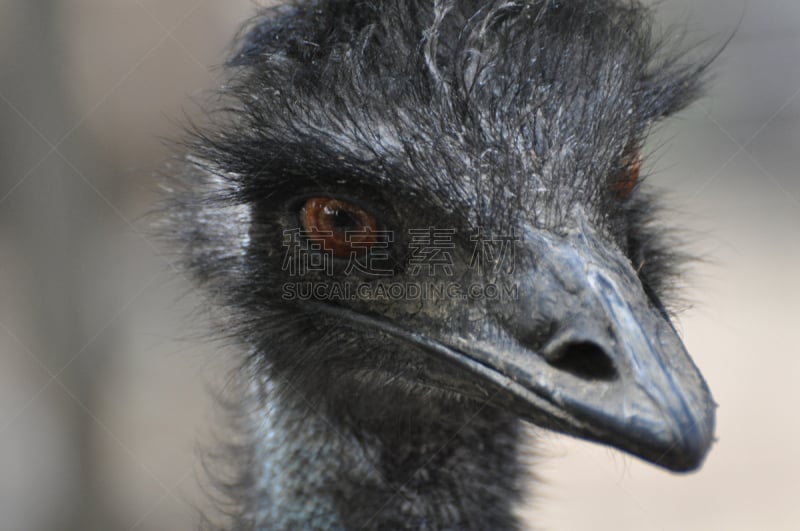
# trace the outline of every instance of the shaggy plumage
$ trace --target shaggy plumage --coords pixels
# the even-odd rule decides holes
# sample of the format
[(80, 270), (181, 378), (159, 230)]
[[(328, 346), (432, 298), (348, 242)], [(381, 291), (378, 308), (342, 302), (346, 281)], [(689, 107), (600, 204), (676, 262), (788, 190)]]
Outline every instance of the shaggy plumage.
[[(188, 168), (175, 187), (170, 208), (174, 236), (186, 249), (186, 267), (227, 315), (222, 332), (242, 346), (241, 379), (244, 444), (237, 447), (235, 479), (225, 484), (230, 529), (507, 529), (519, 527), (513, 511), (524, 486), (520, 416), (545, 427), (612, 444), (677, 470), (697, 466), (710, 442), (713, 423), (707, 390), (673, 334), (661, 302), (679, 256), (661, 239), (662, 229), (653, 223), (654, 199), (635, 181), (641, 144), (653, 123), (685, 107), (702, 89), (704, 65), (685, 63), (651, 34), (649, 11), (634, 2), (615, 0), (379, 0), (298, 2), (263, 11), (245, 29), (229, 66), (230, 78), (211, 124), (193, 129)], [(450, 272), (434, 272), (434, 280), (458, 279), (466, 284), (501, 284), (518, 288), (513, 300), (467, 300), (447, 296), (394, 300), (366, 295), (344, 300), (287, 300), (287, 232), (301, 227), (304, 201), (317, 196), (343, 199), (373, 214), (396, 237), (387, 250), (392, 282), (420, 283), (410, 269), (409, 230), (430, 227), (453, 229)], [(666, 367), (692, 384), (663, 384), (681, 397), (673, 440), (648, 417), (652, 410), (626, 387), (618, 392), (636, 403), (598, 420), (590, 411), (649, 364), (629, 361), (642, 347), (616, 352), (627, 344), (650, 345), (645, 335), (677, 352), (681, 360), (658, 362), (658, 383)], [(475, 234), (515, 235), (518, 245), (513, 268), (470, 268)], [(315, 285), (378, 285), (388, 280), (336, 264), (332, 276), (313, 271), (303, 279)], [(629, 311), (645, 323), (633, 330), (620, 315)], [(654, 399), (663, 411), (673, 411), (668, 391)], [(598, 262), (608, 267), (593, 277)]]

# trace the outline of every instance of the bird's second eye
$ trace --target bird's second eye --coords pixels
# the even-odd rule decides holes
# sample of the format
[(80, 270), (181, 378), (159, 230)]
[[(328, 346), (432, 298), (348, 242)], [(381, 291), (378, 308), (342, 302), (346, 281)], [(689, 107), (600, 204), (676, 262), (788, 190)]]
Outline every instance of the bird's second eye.
[(618, 173), (612, 183), (612, 189), (616, 197), (621, 200), (627, 199), (632, 193), (636, 185), (640, 175), (641, 165), (641, 159), (639, 154), (634, 154), (626, 158), (624, 166)]
[(307, 237), (313, 241), (322, 245), (325, 250), (331, 252), (335, 257), (346, 258), (355, 252), (364, 252), (377, 243), (377, 222), (374, 216), (360, 207), (345, 201), (324, 197), (315, 197), (307, 200), (302, 209), (301, 216), (303, 227)]

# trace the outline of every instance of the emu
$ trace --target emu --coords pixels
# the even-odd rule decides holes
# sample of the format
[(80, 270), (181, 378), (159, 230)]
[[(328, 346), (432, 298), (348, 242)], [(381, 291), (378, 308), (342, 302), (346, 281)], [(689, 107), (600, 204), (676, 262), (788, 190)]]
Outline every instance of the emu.
[(224, 316), (219, 333), (239, 345), (237, 412), (231, 411), (242, 436), (229, 445), (235, 475), (221, 480), (227, 527), (239, 529), (519, 529), (515, 512), (526, 482), (523, 460), (531, 443), (522, 435), (523, 422), (612, 446), (672, 471), (690, 471), (700, 466), (713, 440), (715, 404), (673, 326), (666, 308), (682, 264), (682, 254), (657, 218), (658, 201), (641, 176), (643, 142), (654, 124), (687, 106), (703, 90), (708, 61), (693, 63), (654, 36), (649, 9), (626, 0), (315, 0), (264, 9), (246, 26), (227, 68), (230, 75), (209, 123), (191, 128), (187, 168), (172, 189), (171, 232), (182, 246), (186, 267)]

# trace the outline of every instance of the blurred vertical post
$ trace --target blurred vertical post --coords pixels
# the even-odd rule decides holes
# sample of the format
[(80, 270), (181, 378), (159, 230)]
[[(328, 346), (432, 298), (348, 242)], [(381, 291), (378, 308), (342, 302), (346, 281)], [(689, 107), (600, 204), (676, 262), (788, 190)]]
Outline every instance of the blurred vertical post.
[[(91, 437), (92, 427), (93, 380), (101, 377), (97, 366), (86, 366), (102, 356), (91, 356), (109, 340), (109, 334), (93, 340), (96, 330), (88, 330), (84, 315), (88, 304), (82, 264), (92, 259), (86, 240), (91, 218), (83, 214), (92, 208), (93, 192), (69, 162), (59, 141), (78, 139), (82, 150), (96, 149), (89, 139), (81, 138), (80, 117), (66, 97), (65, 83), (69, 70), (64, 59), (67, 37), (58, 21), (62, 10), (70, 6), (48, 0), (5, 2), (2, 16), (13, 15), (14, 26), (6, 36), (11, 42), (4, 53), (0, 86), (9, 119), (0, 124), (0, 135), (7, 140), (0, 143), (3, 169), (0, 173), (1, 195), (9, 194), (0, 206), (0, 220), (10, 235), (5, 252), (16, 258), (12, 278), (26, 305), (18, 319), (24, 332), (19, 336), (27, 351), (46, 367), (51, 382), (32, 401), (44, 406), (29, 406), (9, 428), (15, 437), (37, 437), (36, 433), (24, 434), (26, 417), (43, 408), (56, 436), (52, 441), (37, 442), (36, 446), (56, 449), (69, 460), (68, 466), (46, 470), (47, 482), (61, 486), (41, 493), (42, 498), (57, 496), (61, 500), (40, 499), (42, 509), (30, 524), (34, 528), (72, 530), (113, 529), (113, 521), (103, 510), (102, 498), (96, 486)], [(33, 139), (44, 148), (34, 159), (40, 161), (31, 167), (31, 160), (18, 150), (12, 148), (19, 137)], [(17, 455), (16, 459), (38, 460), (45, 457), (28, 452)], [(51, 507), (59, 508), (47, 515)]]

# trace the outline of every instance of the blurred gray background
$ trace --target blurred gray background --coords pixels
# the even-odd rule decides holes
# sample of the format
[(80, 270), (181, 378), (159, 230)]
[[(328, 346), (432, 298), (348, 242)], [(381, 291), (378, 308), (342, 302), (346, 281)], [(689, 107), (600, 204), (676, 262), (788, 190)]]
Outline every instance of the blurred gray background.
[[(255, 8), (250, 0), (0, 0), (0, 383), (0, 530), (193, 530), (198, 510), (205, 506), (197, 444), (207, 439), (214, 422), (207, 384), (218, 379), (225, 352), (189, 338), (204, 325), (190, 313), (201, 301), (141, 230), (139, 218), (151, 206), (169, 150), (160, 139), (175, 137), (185, 114), (191, 116), (221, 79), (220, 66), (238, 24)], [(692, 249), (707, 260), (696, 265), (686, 293), (692, 305), (679, 318), (679, 328), (719, 402), (718, 442), (701, 472), (688, 476), (674, 476), (611, 450), (550, 434), (540, 434), (539, 483), (526, 513), (535, 529), (695, 530), (798, 529), (800, 525), (800, 339), (800, 176), (800, 4), (795, 0), (660, 0), (661, 23), (686, 22), (692, 39), (711, 35), (711, 50), (741, 25), (716, 66), (717, 78), (708, 96), (654, 134), (648, 168), (670, 199), (672, 222), (690, 231)]]

